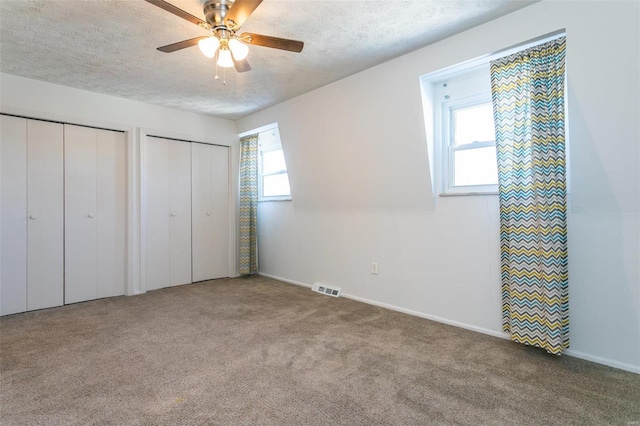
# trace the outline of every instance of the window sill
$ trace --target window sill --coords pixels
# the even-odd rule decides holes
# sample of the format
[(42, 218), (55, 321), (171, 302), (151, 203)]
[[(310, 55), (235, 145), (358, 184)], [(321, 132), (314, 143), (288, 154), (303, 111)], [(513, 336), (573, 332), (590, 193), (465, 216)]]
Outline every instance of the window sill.
[(470, 192), (448, 193), (441, 193), (437, 195), (440, 197), (449, 197), (470, 196), (484, 196), (499, 195), (498, 192), (488, 191), (490, 192)]
[(275, 198), (259, 199), (258, 201), (259, 203), (268, 202), (277, 202), (288, 201), (292, 201), (292, 198), (290, 197), (288, 198)]

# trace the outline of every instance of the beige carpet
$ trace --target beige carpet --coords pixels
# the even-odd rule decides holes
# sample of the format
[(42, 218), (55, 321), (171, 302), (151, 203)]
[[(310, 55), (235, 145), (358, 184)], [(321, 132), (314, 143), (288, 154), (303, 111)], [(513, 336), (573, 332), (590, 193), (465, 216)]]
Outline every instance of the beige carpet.
[(67, 424), (164, 425), (219, 424), (224, 425), (301, 425), (512, 424), (638, 425), (640, 421), (640, 376), (569, 357), (557, 357), (518, 344), (344, 299), (319, 295), (307, 289), (259, 277), (219, 280), (155, 291), (140, 296), (112, 298), (1, 318), (1, 425)]

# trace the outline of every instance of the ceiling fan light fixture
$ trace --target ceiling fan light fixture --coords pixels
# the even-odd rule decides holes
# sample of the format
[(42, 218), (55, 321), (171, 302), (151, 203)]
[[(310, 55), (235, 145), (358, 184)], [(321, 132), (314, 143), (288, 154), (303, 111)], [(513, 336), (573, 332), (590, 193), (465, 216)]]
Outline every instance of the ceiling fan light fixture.
[(234, 38), (228, 41), (228, 45), (234, 59), (238, 61), (245, 59), (247, 57), (249, 50), (248, 46)]
[(220, 42), (216, 37), (212, 36), (207, 38), (201, 39), (198, 43), (199, 48), (204, 55), (209, 58), (213, 58), (215, 55), (217, 49), (219, 48)]
[(236, 35), (246, 20), (264, 0), (198, 0), (204, 4), (203, 9), (205, 20), (196, 17), (165, 0), (144, 0), (147, 2), (191, 23), (195, 24), (201, 28), (211, 32), (211, 36), (200, 36), (156, 48), (161, 52), (170, 53), (198, 44), (202, 53), (207, 57), (215, 60), (218, 67), (229, 68), (234, 67), (239, 74), (252, 70), (246, 59), (249, 49), (248, 45), (255, 45), (292, 52), (300, 53), (304, 46), (304, 42), (252, 33)]
[(233, 67), (234, 65), (233, 59), (231, 53), (231, 52), (228, 48), (224, 49), (224, 48), (219, 50), (219, 54), (217, 62), (217, 65), (221, 67), (226, 68)]

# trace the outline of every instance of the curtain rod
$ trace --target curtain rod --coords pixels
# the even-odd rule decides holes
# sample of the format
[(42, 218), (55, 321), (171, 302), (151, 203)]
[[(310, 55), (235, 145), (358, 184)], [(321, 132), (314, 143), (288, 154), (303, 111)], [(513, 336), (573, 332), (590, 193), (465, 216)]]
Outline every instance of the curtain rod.
[(505, 48), (488, 54), (429, 73), (420, 77), (421, 81), (432, 83), (437, 83), (441, 80), (451, 78), (454, 74), (466, 72), (474, 68), (489, 65), (490, 61), (498, 59), (529, 48), (561, 37), (566, 35), (566, 29), (561, 29)]

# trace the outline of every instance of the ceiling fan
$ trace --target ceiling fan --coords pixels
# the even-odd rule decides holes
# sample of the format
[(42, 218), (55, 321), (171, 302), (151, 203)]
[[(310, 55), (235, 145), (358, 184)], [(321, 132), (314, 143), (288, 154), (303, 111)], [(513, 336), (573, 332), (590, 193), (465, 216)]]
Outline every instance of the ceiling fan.
[(262, 0), (208, 0), (204, 5), (204, 14), (206, 22), (163, 0), (145, 0), (150, 3), (199, 26), (204, 29), (211, 31), (212, 35), (197, 37), (157, 48), (161, 52), (169, 53), (193, 46), (197, 44), (204, 55), (212, 59), (217, 55), (217, 65), (226, 68), (234, 66), (238, 72), (245, 72), (252, 69), (246, 59), (249, 50), (247, 44), (267, 47), (299, 53), (303, 50), (304, 42), (251, 33), (235, 34), (246, 20), (262, 2)]

